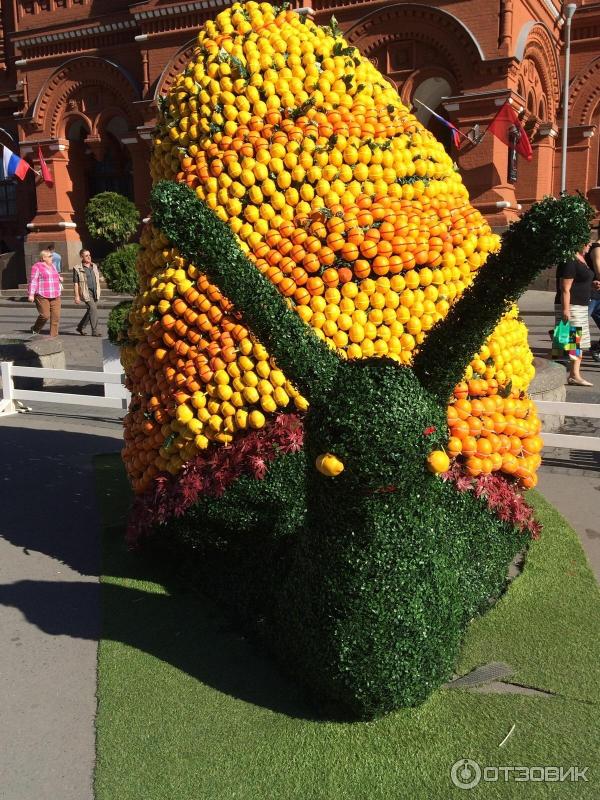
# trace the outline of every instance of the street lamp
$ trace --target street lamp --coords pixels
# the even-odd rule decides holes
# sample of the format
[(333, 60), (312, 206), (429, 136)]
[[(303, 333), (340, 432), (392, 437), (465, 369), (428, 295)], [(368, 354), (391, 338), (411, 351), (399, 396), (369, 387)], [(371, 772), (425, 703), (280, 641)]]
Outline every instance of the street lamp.
[(565, 26), (565, 63), (564, 76), (563, 99), (563, 120), (562, 143), (561, 170), (561, 195), (566, 192), (566, 173), (567, 151), (568, 125), (569, 101), (570, 65), (571, 29), (571, 20), (577, 8), (576, 3), (570, 3), (564, 8)]

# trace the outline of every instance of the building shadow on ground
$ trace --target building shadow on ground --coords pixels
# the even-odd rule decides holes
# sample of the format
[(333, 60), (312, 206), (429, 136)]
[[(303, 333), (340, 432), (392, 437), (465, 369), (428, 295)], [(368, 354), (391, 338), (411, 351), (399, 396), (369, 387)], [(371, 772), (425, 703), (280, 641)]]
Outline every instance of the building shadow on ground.
[(67, 565), (83, 575), (99, 575), (100, 555), (98, 513), (96, 494), (95, 475), (91, 459), (94, 454), (117, 452), (123, 447), (120, 439), (106, 436), (57, 430), (41, 430), (9, 424), (0, 424), (0, 451), (3, 455), (0, 465), (0, 507), (2, 511), (0, 526), (0, 536), (26, 552), (39, 551)]
[[(290, 716), (317, 719), (300, 689), (285, 677), (269, 654), (254, 642), (247, 639), (220, 608), (203, 595), (175, 579), (158, 561), (125, 550), (124, 533), (128, 496), (124, 494), (122, 473), (116, 476), (114, 485), (105, 480), (101, 515), (96, 498), (96, 469), (102, 469), (102, 458), (94, 467), (93, 458), (97, 453), (113, 453), (123, 446), (119, 439), (92, 434), (30, 429), (0, 424), (0, 448), (7, 457), (0, 466), (0, 500), (3, 509), (1, 535), (24, 553), (41, 552), (87, 577), (101, 573), (101, 516), (104, 520), (105, 554), (103, 571), (109, 575), (101, 585), (92, 580), (20, 580), (0, 585), (0, 605), (18, 609), (30, 623), (48, 635), (120, 642), (167, 663), (223, 693)], [(128, 586), (114, 579), (126, 577)]]
[[(283, 676), (273, 660), (228, 623), (221, 611), (207, 599), (194, 593), (155, 593), (112, 583), (102, 583), (102, 638), (122, 643), (168, 663), (199, 681), (235, 698), (294, 717), (314, 719), (318, 718), (303, 696), (301, 690)], [(66, 636), (94, 640), (98, 639), (97, 617), (88, 611), (98, 605), (98, 584), (82, 581), (58, 582), (23, 580), (9, 585), (0, 585), (0, 604), (19, 609), (29, 622), (50, 636)]]

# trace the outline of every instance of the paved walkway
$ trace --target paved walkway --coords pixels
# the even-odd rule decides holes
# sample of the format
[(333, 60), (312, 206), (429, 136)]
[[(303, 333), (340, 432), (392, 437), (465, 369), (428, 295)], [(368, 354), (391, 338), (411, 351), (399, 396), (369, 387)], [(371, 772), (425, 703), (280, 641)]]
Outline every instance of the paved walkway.
[[(34, 404), (34, 412), (0, 421), (0, 450), (5, 456), (0, 471), (0, 629), (4, 633), (0, 659), (0, 798), (11, 800), (91, 800), (94, 757), (94, 727), (96, 671), (96, 641), (99, 634), (99, 524), (91, 458), (95, 453), (119, 451), (121, 444), (120, 411), (87, 409), (83, 407)], [(600, 524), (597, 511), (600, 488), (600, 454), (545, 450), (546, 461), (540, 472), (540, 490), (575, 527), (600, 581)], [(81, 311), (66, 309), (61, 327), (68, 368), (101, 369), (101, 340), (73, 333)], [(547, 329), (552, 326), (552, 294), (528, 291), (521, 306), (537, 355), (548, 354)], [(0, 334), (26, 330), (33, 315), (31, 307), (0, 308)], [(584, 372), (595, 384), (593, 389), (568, 388), (568, 399), (600, 403), (600, 367), (589, 360)], [(102, 313), (101, 332), (105, 332), (106, 311)]]
[[(578, 533), (596, 578), (600, 581), (600, 452), (546, 447), (543, 452), (544, 461), (539, 472), (538, 489), (570, 523)], [(530, 345), (535, 354), (546, 358), (549, 353), (548, 329), (554, 328), (553, 293), (540, 291), (525, 292), (520, 304), (521, 313), (528, 327)], [(567, 402), (600, 403), (600, 365), (585, 354), (582, 371), (586, 378), (595, 384), (591, 388), (567, 386)], [(600, 420), (567, 418), (563, 431), (575, 434), (600, 436)], [(600, 333), (590, 321), (592, 341), (596, 341)]]
[(20, 415), (2, 421), (0, 428), (0, 449), (4, 455), (0, 469), (0, 629), (3, 635), (0, 653), (0, 797), (15, 800), (92, 800), (92, 779), (95, 751), (94, 733), (97, 641), (99, 634), (99, 526), (91, 456), (97, 453), (118, 451), (122, 445), (119, 420), (97, 421), (47, 415)]
[[(3, 633), (0, 663), (0, 798), (11, 800), (91, 800), (95, 752), (96, 672), (97, 641), (101, 630), (98, 579), (100, 566), (99, 525), (92, 460), (93, 454), (119, 451), (122, 445), (121, 411), (42, 403), (34, 404), (34, 413), (7, 418), (0, 423), (0, 450), (4, 456), (0, 471), (0, 629)], [(79, 309), (63, 309), (61, 329), (67, 368), (102, 369), (102, 339), (78, 335), (74, 329), (83, 312)], [(36, 314), (29, 304), (8, 304), (0, 308), (0, 333), (26, 332)], [(100, 310), (100, 331), (105, 335), (107, 310)]]
[[(102, 369), (102, 339), (89, 336), (80, 336), (75, 329), (83, 315), (83, 310), (80, 308), (62, 309), (60, 328), (60, 335), (65, 351), (67, 368), (92, 369)], [(0, 306), (0, 334), (22, 333), (28, 333), (37, 316), (35, 309), (30, 303), (6, 303)], [(106, 321), (110, 310), (104, 309), (99, 309), (99, 331), (106, 337)]]

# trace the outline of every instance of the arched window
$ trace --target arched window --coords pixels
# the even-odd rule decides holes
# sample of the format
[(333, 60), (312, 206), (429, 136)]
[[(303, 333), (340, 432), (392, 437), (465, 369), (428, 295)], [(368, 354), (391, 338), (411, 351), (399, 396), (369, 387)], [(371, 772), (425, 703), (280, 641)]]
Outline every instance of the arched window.
[(66, 138), (71, 142), (81, 142), (86, 138), (89, 133), (89, 129), (84, 120), (78, 117), (74, 117), (67, 125), (65, 133)]
[(17, 212), (16, 203), (16, 182), (15, 178), (6, 178), (2, 161), (0, 159), (0, 219), (8, 219), (16, 217)]
[(444, 146), (448, 153), (452, 147), (452, 137), (450, 129), (441, 123), (425, 108), (416, 101), (420, 101), (441, 116), (446, 117), (447, 113), (441, 104), (442, 98), (452, 94), (452, 87), (444, 77), (430, 77), (418, 85), (413, 94), (413, 112), (422, 124), (429, 129)]
[(538, 117), (540, 121), (547, 121), (546, 103), (544, 98), (541, 98), (539, 103), (538, 110)]

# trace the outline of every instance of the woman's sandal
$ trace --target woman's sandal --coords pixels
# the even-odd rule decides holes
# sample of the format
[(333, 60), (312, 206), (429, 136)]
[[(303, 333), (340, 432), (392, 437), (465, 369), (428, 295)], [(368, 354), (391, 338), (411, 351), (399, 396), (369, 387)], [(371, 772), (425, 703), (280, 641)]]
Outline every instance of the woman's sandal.
[(577, 386), (593, 387), (594, 384), (584, 379), (576, 380), (575, 378), (569, 377), (567, 381), (568, 385)]

